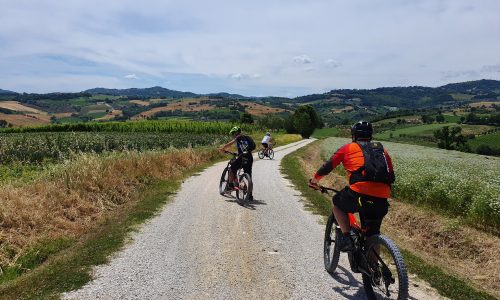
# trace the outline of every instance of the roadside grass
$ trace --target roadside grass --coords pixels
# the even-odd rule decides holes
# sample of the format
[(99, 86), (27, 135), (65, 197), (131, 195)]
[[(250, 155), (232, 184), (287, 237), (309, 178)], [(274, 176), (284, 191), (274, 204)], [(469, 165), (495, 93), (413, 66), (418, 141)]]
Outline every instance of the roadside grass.
[[(180, 185), (180, 181), (159, 181), (142, 190), (142, 194), (139, 201), (118, 212), (107, 217), (101, 222), (97, 228), (86, 236), (80, 242), (70, 241), (72, 245), (55, 257), (51, 257), (39, 268), (5, 284), (0, 285), (0, 299), (59, 299), (61, 293), (77, 289), (81, 287), (91, 280), (91, 271), (93, 266), (107, 263), (110, 255), (123, 247), (130, 232), (136, 230), (137, 226), (157, 213), (162, 206), (169, 201)], [(188, 172), (186, 176), (192, 173)]]
[[(409, 272), (413, 273), (429, 283), (432, 287), (436, 288), (441, 295), (454, 299), (496, 299), (496, 298), (482, 291), (477, 290), (467, 281), (458, 278), (449, 274), (432, 264), (428, 263), (419, 257), (407, 250), (402, 250), (403, 255)], [(310, 189), (307, 184), (308, 176), (313, 176), (312, 171), (318, 166), (306, 166), (299, 161), (306, 159), (311, 161), (311, 156), (316, 156), (315, 160), (321, 162), (319, 151), (314, 153), (306, 152), (312, 147), (319, 147), (322, 141), (318, 141), (287, 155), (283, 158), (281, 166), (288, 179), (289, 179), (307, 200), (305, 206), (315, 213), (319, 214), (325, 217), (325, 218), (331, 214), (331, 201), (316, 191)], [(338, 190), (341, 186), (335, 186)]]
[(337, 136), (338, 135), (340, 130), (337, 128), (323, 128), (319, 129), (315, 129), (312, 136), (314, 138), (321, 139), (329, 137)]

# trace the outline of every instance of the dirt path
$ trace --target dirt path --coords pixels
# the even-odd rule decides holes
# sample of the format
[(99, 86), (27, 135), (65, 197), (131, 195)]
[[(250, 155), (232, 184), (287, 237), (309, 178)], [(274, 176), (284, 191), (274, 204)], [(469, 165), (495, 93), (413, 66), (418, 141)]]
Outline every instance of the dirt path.
[[(332, 277), (323, 268), (322, 248), (323, 228), (318, 217), (304, 210), (299, 193), (292, 188), (288, 180), (284, 179), (279, 170), (280, 161), (283, 156), (309, 143), (308, 139), (275, 149), (276, 155), (273, 161), (256, 159), (254, 163), (254, 195), (256, 200), (247, 207), (240, 206), (231, 199), (218, 195), (218, 184), (221, 173), (226, 163), (219, 163), (186, 180), (173, 202), (166, 206), (161, 214), (144, 225), (126, 248), (115, 256), (108, 265), (97, 267), (94, 280), (80, 290), (64, 295), (69, 299), (365, 299), (360, 278), (349, 271), (347, 260), (343, 254), (337, 274)], [(412, 283), (411, 295), (415, 299), (436, 299), (436, 294), (419, 284), (418, 290)]]

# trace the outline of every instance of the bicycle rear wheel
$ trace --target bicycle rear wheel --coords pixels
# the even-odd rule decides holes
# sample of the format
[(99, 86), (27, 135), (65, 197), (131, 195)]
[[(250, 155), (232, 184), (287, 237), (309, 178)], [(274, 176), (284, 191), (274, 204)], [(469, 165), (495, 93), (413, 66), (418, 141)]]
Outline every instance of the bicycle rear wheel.
[(330, 215), (329, 219), (328, 219), (325, 231), (324, 242), (324, 264), (325, 268), (328, 273), (333, 273), (335, 270), (338, 264), (340, 252), (337, 241), (341, 234), (342, 234), (336, 223), (333, 215)]
[(226, 189), (228, 182), (228, 167), (226, 167), (223, 171), (221, 177), (219, 187), (219, 191), (220, 195), (224, 195), (226, 191)]
[(243, 205), (247, 203), (250, 199), (250, 195), (252, 194), (253, 186), (252, 180), (250, 175), (246, 173), (244, 173), (240, 175), (239, 180), (239, 187), (236, 193), (237, 202), (241, 205)]
[(365, 256), (368, 261), (368, 269), (372, 275), (362, 274), (364, 288), (369, 299), (400, 299), (398, 300), (408, 299), (408, 277), (406, 268), (401, 254), (394, 242), (384, 235), (374, 235), (367, 240)]
[(271, 160), (274, 158), (274, 151), (271, 149), (268, 150), (268, 155)]
[(258, 157), (261, 159), (265, 158), (264, 157), (264, 153), (262, 149), (258, 151)]

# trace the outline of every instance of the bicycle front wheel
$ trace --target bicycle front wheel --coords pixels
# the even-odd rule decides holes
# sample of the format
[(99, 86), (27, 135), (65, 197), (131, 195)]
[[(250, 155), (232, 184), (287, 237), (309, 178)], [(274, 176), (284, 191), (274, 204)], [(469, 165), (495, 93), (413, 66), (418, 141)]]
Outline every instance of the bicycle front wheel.
[(324, 264), (325, 268), (328, 273), (333, 273), (335, 270), (338, 264), (340, 254), (340, 250), (337, 242), (341, 234), (342, 234), (336, 223), (333, 215), (330, 215), (329, 219), (328, 219), (325, 231), (324, 242)]
[(263, 150), (259, 150), (258, 152), (258, 156), (261, 160), (262, 159), (264, 158), (264, 154)]
[(268, 150), (268, 155), (271, 160), (274, 158), (274, 151), (271, 149)]
[(375, 235), (367, 239), (365, 257), (367, 261), (368, 269), (370, 275), (363, 273), (362, 276), (365, 290), (369, 299), (397, 299), (399, 300), (408, 299), (408, 277), (406, 267), (401, 254), (394, 242), (384, 235)]
[(226, 191), (226, 189), (228, 182), (228, 167), (226, 167), (223, 171), (223, 172), (220, 179), (219, 190), (220, 195), (224, 195)]
[(247, 203), (250, 199), (250, 195), (252, 194), (253, 186), (252, 180), (250, 175), (246, 173), (244, 173), (240, 175), (239, 180), (239, 186), (236, 192), (236, 194), (237, 202), (241, 205), (243, 205)]

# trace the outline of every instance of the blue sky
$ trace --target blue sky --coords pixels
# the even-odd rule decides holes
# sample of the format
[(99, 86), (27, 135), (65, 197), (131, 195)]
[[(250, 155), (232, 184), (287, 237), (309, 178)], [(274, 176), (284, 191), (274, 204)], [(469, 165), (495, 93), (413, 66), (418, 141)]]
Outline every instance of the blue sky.
[(226, 92), (257, 96), (294, 96), (328, 91), (337, 88), (368, 88), (415, 85), (436, 86), (448, 83), (485, 78), (500, 79), (500, 0), (467, 1), (463, 0), (367, 0), (361, 1), (309, 0), (239, 1), (233, 0), (192, 1), (70, 0), (0, 0), (0, 88), (21, 92), (79, 91), (95, 87), (118, 88), (162, 86), (171, 89), (201, 93)]

